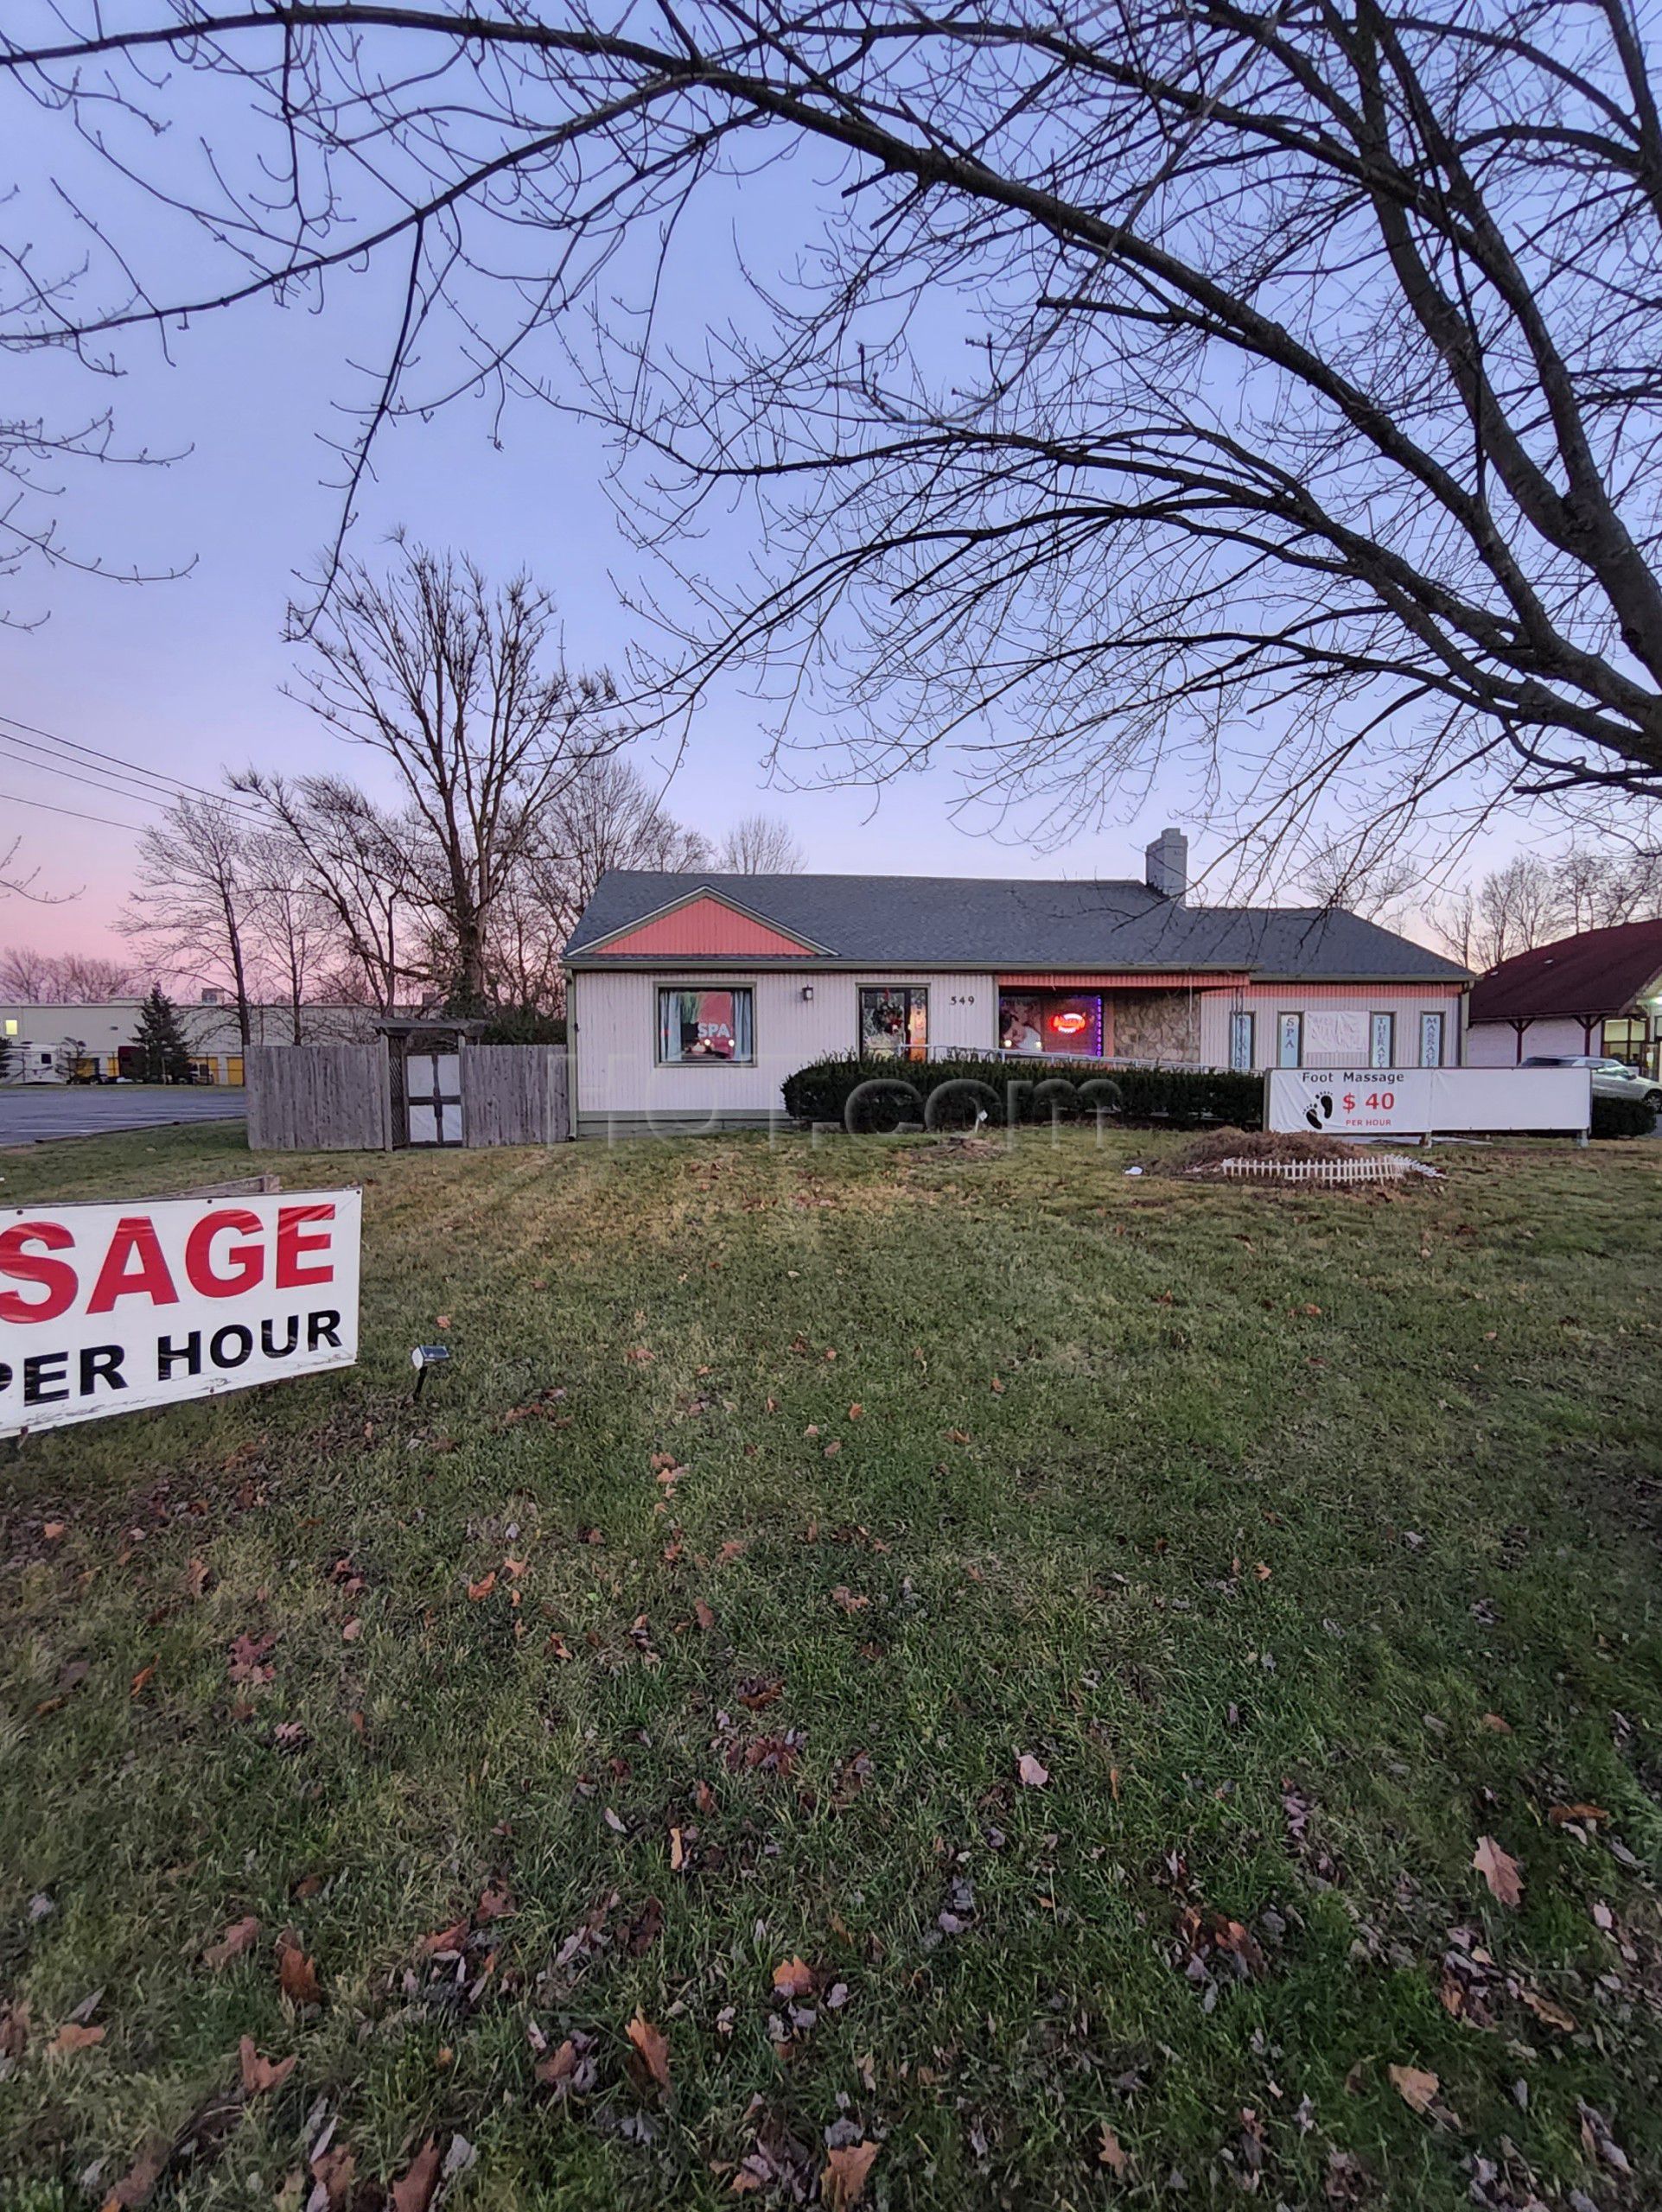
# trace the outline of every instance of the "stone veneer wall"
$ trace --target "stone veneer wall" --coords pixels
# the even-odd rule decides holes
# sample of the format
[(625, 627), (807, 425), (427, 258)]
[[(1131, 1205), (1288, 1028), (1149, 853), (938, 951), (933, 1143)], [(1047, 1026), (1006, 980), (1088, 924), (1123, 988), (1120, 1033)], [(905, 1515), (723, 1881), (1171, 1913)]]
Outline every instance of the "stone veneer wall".
[(1112, 994), (1112, 1052), (1117, 1058), (1198, 1065), (1200, 1043), (1199, 996), (1188, 991), (1139, 990)]

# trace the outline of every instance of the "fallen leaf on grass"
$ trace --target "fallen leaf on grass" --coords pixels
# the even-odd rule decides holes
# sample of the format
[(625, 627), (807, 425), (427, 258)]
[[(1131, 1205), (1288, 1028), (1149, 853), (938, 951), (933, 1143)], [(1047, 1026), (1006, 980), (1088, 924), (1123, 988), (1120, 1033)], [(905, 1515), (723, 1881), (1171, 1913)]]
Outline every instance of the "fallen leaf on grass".
[(313, 1959), (305, 1955), (294, 1932), (285, 1929), (276, 1940), (276, 1953), (280, 1987), (283, 1994), (298, 2006), (322, 2002), (322, 1990)]
[(60, 1519), (43, 1522), (41, 1532), (44, 1541), (54, 1543), (61, 1540), (67, 1530), (67, 1524)]
[(699, 1629), (707, 1633), (712, 1631), (716, 1624), (716, 1618), (712, 1608), (704, 1600), (700, 1599), (695, 1602), (695, 1614)]
[(63, 2024), (47, 2048), (49, 2056), (65, 2055), (99, 2045), (105, 2040), (106, 2031), (104, 2025), (88, 2026), (70, 2020)]
[(1391, 2064), (1387, 2069), (1389, 2078), (1405, 2103), (1417, 2113), (1424, 2113), (1429, 2110), (1440, 2086), (1439, 2076), (1435, 2073), (1414, 2068)]
[(467, 1587), (467, 1594), (470, 1600), (479, 1601), (487, 1598), (494, 1589), (497, 1579), (496, 1571), (492, 1569), (478, 1580), (468, 1584)]
[(1491, 1712), (1482, 1715), (1481, 1726), (1485, 1729), (1493, 1732), (1509, 1734), (1513, 1732), (1510, 1724), (1500, 1714)]
[(140, 1695), (156, 1675), (157, 1662), (152, 1661), (135, 1673), (131, 1679), (130, 1694), (136, 1699)]
[(815, 1985), (814, 1973), (800, 1956), (794, 1956), (775, 1967), (772, 1974), (772, 1985), (777, 1994), (792, 1999), (799, 1999), (812, 1995)]
[(782, 1693), (783, 1685), (780, 1678), (748, 1678), (740, 1686), (736, 1694), (737, 1702), (751, 1712), (762, 1711), (777, 1700)]
[(101, 2208), (101, 2212), (133, 2212), (147, 2202), (168, 2169), (174, 2148), (170, 2138), (159, 2134), (150, 2137), (126, 2175), (111, 2188)]
[(441, 1329), (448, 1330), (451, 1325), (451, 1317), (448, 1314), (440, 1314), (436, 1317), (436, 1325)]
[(360, 1618), (352, 1617), (343, 1625), (341, 1630), (342, 1640), (346, 1642), (353, 1642), (358, 1639), (361, 1633), (363, 1624)]
[(355, 2181), (355, 2155), (349, 2148), (328, 2146), (312, 2157), (310, 2169), (315, 2186), (308, 2200), (308, 2212), (315, 2206), (328, 2212), (336, 2212), (350, 2199)]
[(863, 2141), (829, 2151), (822, 2185), (822, 2200), (835, 2212), (844, 2212), (858, 2202), (863, 2196), (872, 2164), (878, 2153), (879, 2145)]
[(1572, 1804), (1555, 1804), (1549, 1808), (1547, 1817), (1551, 1826), (1559, 1827), (1570, 1823), (1587, 1823), (1608, 1821), (1610, 1816), (1606, 1809), (1594, 1803), (1580, 1802)]
[(1573, 2032), (1576, 2025), (1574, 2017), (1544, 1994), (1526, 1986), (1520, 1986), (1517, 1992), (1519, 2000), (1543, 2023), (1562, 2032)]
[(436, 2138), (430, 2136), (414, 2158), (404, 2174), (392, 2185), (391, 2196), (392, 2212), (427, 2212), (439, 2177), (441, 2156)]
[(200, 1556), (192, 1556), (188, 1560), (184, 1580), (187, 1593), (193, 1598), (200, 1598), (203, 1593), (209, 1578), (210, 1572), (208, 1562)]
[(1022, 1784), (1030, 1788), (1041, 1788), (1047, 1785), (1050, 1778), (1049, 1772), (1036, 1758), (1025, 1752), (1020, 1755), (1017, 1763), (1018, 1777)]
[(268, 2093), (281, 2086), (296, 2067), (298, 2058), (295, 2053), (280, 2061), (271, 2062), (258, 2052), (252, 2037), (244, 2034), (239, 2042), (239, 2053), (242, 2088), (246, 2096), (252, 2097)]
[(250, 1948), (259, 1936), (260, 1922), (251, 1914), (228, 1924), (220, 1942), (204, 1948), (201, 1962), (212, 1971), (218, 1972)]
[(667, 2090), (670, 2084), (669, 2051), (666, 2040), (659, 2029), (638, 2011), (627, 2025), (627, 2033), (651, 2080), (661, 2089)]
[(864, 1409), (862, 1403), (856, 1402), (850, 1405), (847, 1416), (850, 1421), (856, 1421), (863, 1418)]
[(846, 1614), (851, 1614), (863, 1610), (870, 1605), (869, 1597), (853, 1593), (846, 1585), (837, 1585), (831, 1593), (831, 1602)]
[(273, 1680), (275, 1668), (267, 1662), (267, 1656), (275, 1644), (276, 1637), (267, 1634), (254, 1638), (245, 1633), (238, 1636), (232, 1643), (227, 1671), (229, 1680), (234, 1683), (264, 1683)]
[(656, 1357), (650, 1350), (644, 1347), (637, 1346), (626, 1351), (625, 1358), (628, 1363), (639, 1364), (651, 1363)]
[(1124, 2150), (1113, 2129), (1104, 2122), (1101, 2127), (1098, 2156), (1098, 2163), (1107, 2166), (1118, 2177), (1123, 2177), (1130, 2163), (1129, 2155)]
[(1492, 1836), (1481, 1836), (1471, 1865), (1480, 1872), (1495, 1899), (1503, 1905), (1515, 1910), (1521, 1904), (1522, 1881), (1520, 1864), (1506, 1853)]

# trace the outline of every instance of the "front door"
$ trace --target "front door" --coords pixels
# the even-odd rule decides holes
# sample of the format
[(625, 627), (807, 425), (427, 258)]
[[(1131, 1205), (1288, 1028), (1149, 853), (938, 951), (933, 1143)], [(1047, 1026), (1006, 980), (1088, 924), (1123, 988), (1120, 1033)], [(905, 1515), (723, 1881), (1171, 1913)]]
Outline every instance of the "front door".
[(404, 1090), (408, 1144), (412, 1147), (462, 1146), (463, 1137), (459, 1054), (454, 1051), (411, 1051), (404, 1059)]

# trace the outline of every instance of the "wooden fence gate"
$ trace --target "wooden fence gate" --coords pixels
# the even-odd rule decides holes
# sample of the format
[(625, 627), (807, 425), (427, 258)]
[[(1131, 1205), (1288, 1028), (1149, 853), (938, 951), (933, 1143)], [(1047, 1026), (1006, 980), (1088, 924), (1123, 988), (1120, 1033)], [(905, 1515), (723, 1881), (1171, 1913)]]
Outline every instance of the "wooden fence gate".
[[(379, 1039), (369, 1046), (251, 1046), (246, 1067), (248, 1141), (251, 1150), (338, 1151), (386, 1150), (410, 1143), (416, 1132), (395, 1109), (387, 1044)], [(442, 1141), (471, 1147), (562, 1143), (570, 1135), (566, 1052), (558, 1046), (481, 1046), (468, 1041), (460, 1049), (460, 1134), (453, 1134), (448, 1122), (455, 1108), (446, 1103)]]

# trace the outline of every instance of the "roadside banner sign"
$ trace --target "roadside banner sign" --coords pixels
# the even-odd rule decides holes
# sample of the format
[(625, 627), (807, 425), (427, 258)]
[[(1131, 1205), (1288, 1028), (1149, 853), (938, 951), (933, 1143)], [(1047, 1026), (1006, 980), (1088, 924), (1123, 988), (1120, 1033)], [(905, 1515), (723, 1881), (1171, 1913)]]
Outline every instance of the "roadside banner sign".
[(0, 1209), (0, 1436), (14, 1435), (348, 1366), (357, 1360), (361, 1197), (357, 1188), (318, 1192)]
[(1304, 1068), (1269, 1072), (1265, 1127), (1275, 1132), (1314, 1131), (1335, 1137), (1362, 1139), (1443, 1133), (1525, 1131), (1585, 1133), (1591, 1122), (1591, 1074), (1584, 1068), (1506, 1069), (1445, 1068), (1395, 1070)]

